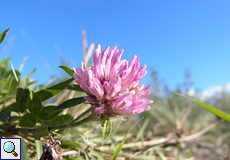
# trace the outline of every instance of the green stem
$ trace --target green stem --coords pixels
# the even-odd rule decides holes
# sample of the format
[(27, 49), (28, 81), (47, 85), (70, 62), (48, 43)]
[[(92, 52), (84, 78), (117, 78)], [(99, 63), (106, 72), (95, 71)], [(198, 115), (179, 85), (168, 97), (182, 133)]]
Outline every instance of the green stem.
[(34, 128), (15, 128), (16, 131), (21, 132), (21, 131), (24, 132), (28, 132), (33, 133), (42, 131), (48, 129), (49, 131), (57, 129), (66, 129), (82, 125), (89, 122), (94, 121), (98, 121), (94, 116), (90, 115), (90, 116), (83, 119), (79, 121), (72, 123), (63, 125), (53, 126), (42, 127), (36, 128), (38, 127)]

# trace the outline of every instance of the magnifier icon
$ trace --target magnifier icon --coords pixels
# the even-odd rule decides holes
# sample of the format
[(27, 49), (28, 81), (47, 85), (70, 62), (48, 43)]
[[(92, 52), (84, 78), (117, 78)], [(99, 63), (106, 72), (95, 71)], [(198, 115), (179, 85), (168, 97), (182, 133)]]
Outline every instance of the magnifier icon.
[(9, 141), (8, 141), (4, 143), (3, 147), (4, 151), (8, 153), (12, 153), (16, 158), (18, 155), (14, 150), (15, 150), (15, 146), (13, 142)]

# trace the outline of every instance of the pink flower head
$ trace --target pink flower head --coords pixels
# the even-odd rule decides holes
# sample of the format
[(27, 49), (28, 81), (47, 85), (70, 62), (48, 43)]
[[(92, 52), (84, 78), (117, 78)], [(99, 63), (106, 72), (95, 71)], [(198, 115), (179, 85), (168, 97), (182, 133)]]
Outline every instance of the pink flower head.
[(151, 85), (145, 88), (143, 84), (140, 84), (141, 79), (144, 77), (147, 72), (146, 70), (146, 65), (143, 65), (140, 69), (139, 57), (135, 56), (134, 57), (129, 64), (127, 60), (120, 60), (124, 50), (123, 49), (119, 50), (115, 47), (109, 51), (109, 46), (101, 53), (99, 44), (98, 47), (94, 52), (93, 56), (94, 62), (94, 66), (92, 66), (87, 70), (83, 61), (80, 68), (74, 68), (75, 74), (74, 72), (73, 76), (75, 80), (83, 90), (87, 93), (88, 97), (84, 97), (86, 101), (95, 106), (96, 106), (95, 111), (96, 114), (102, 114), (106, 113), (108, 116), (121, 115), (137, 114), (141, 113), (150, 109), (149, 104), (154, 102), (145, 98), (152, 96), (152, 94), (147, 90), (151, 88)]

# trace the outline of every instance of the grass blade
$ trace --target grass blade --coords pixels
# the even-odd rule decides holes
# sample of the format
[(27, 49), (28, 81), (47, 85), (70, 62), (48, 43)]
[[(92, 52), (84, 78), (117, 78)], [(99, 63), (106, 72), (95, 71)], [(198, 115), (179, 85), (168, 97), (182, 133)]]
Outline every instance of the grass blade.
[(25, 62), (25, 58), (23, 58), (23, 60), (19, 68), (19, 72), (21, 72)]
[(135, 141), (137, 141), (144, 137), (144, 134), (147, 126), (150, 120), (148, 117), (148, 120), (147, 118), (141, 127), (136, 137)]
[(28, 154), (27, 156), (28, 150), (27, 145), (25, 141), (22, 139), (21, 140), (21, 159), (26, 160), (28, 159)]
[(217, 115), (219, 117), (227, 121), (228, 122), (230, 122), (230, 115), (215, 108), (209, 105), (195, 100), (191, 98), (185, 96), (181, 94), (175, 92), (171, 92), (173, 93), (186, 98), (189, 99), (205, 108), (206, 109)]
[(35, 134), (34, 133), (34, 137), (36, 149), (37, 158), (38, 160), (41, 156), (43, 152), (42, 142), (41, 141), (39, 136)]
[(129, 133), (135, 125), (143, 119), (143, 117), (135, 123), (129, 130), (127, 133), (118, 147), (114, 155), (113, 156), (112, 160), (116, 160), (116, 159), (118, 156), (122, 148), (122, 146), (123, 146), (126, 139)]
[(14, 75), (17, 82), (18, 82), (18, 77), (17, 76), (14, 68), (13, 65), (10, 60), (8, 60), (10, 64)]

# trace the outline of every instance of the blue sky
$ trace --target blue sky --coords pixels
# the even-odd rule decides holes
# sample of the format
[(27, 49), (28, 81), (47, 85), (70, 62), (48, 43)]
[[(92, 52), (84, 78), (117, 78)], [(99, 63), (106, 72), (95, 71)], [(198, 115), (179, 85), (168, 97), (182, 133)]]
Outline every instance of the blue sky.
[[(131, 60), (134, 55), (139, 55), (141, 64), (146, 64), (149, 72), (150, 67), (154, 67), (159, 72), (159, 76), (164, 79), (171, 89), (174, 89), (177, 84), (184, 81), (184, 73), (185, 69), (189, 69), (191, 73), (191, 79), (195, 82), (194, 87), (202, 90), (219, 85), (225, 85), (230, 82), (230, 1), (225, 0), (221, 1), (204, 0), (200, 1), (196, 0), (178, 1), (156, 1), (152, 0), (138, 1), (132, 0), (128, 1), (92, 1), (78, 1), (70, 0), (66, 1), (54, 0), (46, 1), (42, 0), (38, 1), (1, 1), (0, 19), (1, 23), (0, 28), (1, 32), (9, 27), (11, 28), (5, 40), (0, 47), (0, 59), (10, 56), (15, 68), (18, 68), (24, 57), (26, 57), (25, 65), (22, 71), (23, 76), (27, 74), (35, 67), (37, 68), (33, 78), (40, 81), (38, 83), (44, 83), (49, 80), (50, 76), (59, 74), (62, 70), (57, 67), (60, 65), (60, 56), (71, 62), (70, 65), (79, 67), (82, 60), (82, 39), (81, 30), (85, 28), (88, 44), (93, 42), (99, 43), (104, 47), (119, 44), (118, 48), (122, 48), (125, 50), (122, 59)], [(151, 83), (150, 71), (143, 80), (143, 83)]]

